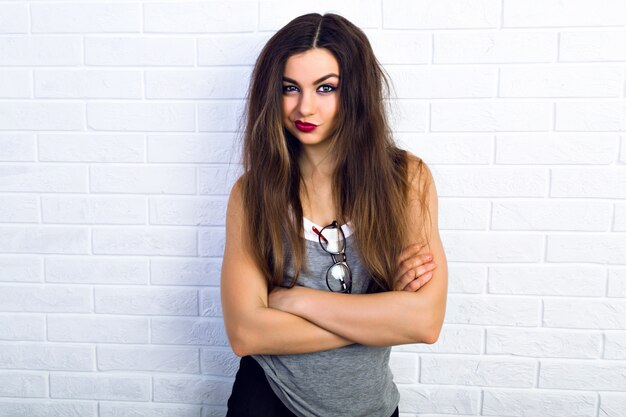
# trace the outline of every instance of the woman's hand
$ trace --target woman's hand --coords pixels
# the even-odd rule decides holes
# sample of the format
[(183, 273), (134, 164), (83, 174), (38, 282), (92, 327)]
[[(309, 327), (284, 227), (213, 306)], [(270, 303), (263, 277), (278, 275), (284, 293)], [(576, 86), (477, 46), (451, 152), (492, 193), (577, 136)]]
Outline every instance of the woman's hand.
[(432, 271), (436, 268), (436, 264), (432, 259), (432, 254), (428, 253), (424, 254), (418, 254), (423, 245), (421, 244), (413, 244), (404, 249), (398, 258), (398, 265), (396, 275), (395, 284), (393, 289), (397, 291), (407, 291), (414, 292), (418, 290), (432, 278)]

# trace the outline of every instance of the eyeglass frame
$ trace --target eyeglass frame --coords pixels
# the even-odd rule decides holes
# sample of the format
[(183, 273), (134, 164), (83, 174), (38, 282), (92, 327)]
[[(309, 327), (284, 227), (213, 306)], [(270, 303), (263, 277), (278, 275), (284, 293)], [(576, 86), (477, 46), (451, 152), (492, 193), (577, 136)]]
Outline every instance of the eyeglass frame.
[[(346, 249), (347, 241), (343, 231), (336, 220), (333, 220), (333, 222), (319, 230), (314, 226), (312, 228), (313, 232), (318, 235), (318, 241), (321, 247), (326, 253), (330, 254), (334, 263), (326, 270), (326, 282), (327, 286), (331, 292), (344, 293), (351, 294), (352, 286), (352, 272), (347, 262)], [(326, 241), (326, 245), (328, 245), (328, 240), (323, 235), (323, 231), (332, 228), (337, 229), (338, 233), (338, 237), (340, 235), (343, 242), (343, 247), (341, 251), (336, 252), (332, 252), (327, 249), (322, 242), (322, 238)], [(342, 285), (346, 287), (340, 291), (333, 290), (329, 283), (329, 274), (332, 268), (334, 268), (338, 265), (345, 267), (347, 271), (348, 275), (346, 280), (342, 279), (340, 281)]]

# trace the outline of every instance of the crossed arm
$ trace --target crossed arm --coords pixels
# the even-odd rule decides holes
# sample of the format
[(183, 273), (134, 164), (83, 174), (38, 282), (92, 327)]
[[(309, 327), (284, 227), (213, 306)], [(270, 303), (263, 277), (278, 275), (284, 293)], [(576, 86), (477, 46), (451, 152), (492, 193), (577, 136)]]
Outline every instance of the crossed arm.
[[(437, 226), (437, 195), (434, 183), (431, 179), (429, 205), (431, 221), (429, 245), (425, 247), (411, 246), (405, 250), (398, 261), (397, 283), (394, 291), (372, 294), (341, 294), (296, 286), (291, 289), (278, 288), (268, 294), (268, 288), (265, 280), (246, 248), (243, 230), (243, 211), (239, 187), (235, 185), (229, 200), (226, 225), (226, 244), (222, 270), (222, 304), (227, 333), (234, 352), (240, 356), (255, 354), (293, 354), (328, 350), (354, 343), (383, 346), (411, 343), (434, 343), (439, 336), (445, 313), (447, 286), (447, 263)], [(431, 254), (437, 265), (435, 269), (424, 265), (426, 253)]]

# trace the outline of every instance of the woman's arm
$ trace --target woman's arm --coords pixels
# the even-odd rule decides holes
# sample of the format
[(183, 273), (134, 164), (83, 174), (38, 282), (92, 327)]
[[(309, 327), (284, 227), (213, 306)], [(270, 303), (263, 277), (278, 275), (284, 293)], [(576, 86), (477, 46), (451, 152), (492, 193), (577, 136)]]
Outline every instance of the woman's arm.
[(231, 346), (236, 355), (241, 356), (253, 354), (288, 354), (321, 351), (349, 345), (353, 342), (320, 327), (298, 316), (268, 307), (268, 289), (266, 281), (247, 249), (245, 242), (246, 236), (243, 229), (244, 221), (240, 185), (236, 184), (229, 199), (226, 222), (226, 242), (221, 275), (221, 292), (224, 321)]
[[(278, 289), (270, 294), (270, 306), (299, 316), (333, 333), (362, 344), (371, 345), (394, 345), (410, 343), (433, 343), (438, 339), (443, 323), (446, 305), (448, 273), (446, 257), (438, 230), (438, 198), (435, 184), (429, 169), (424, 165), (425, 178), (417, 180), (423, 185), (429, 183), (428, 204), (431, 216), (431, 225), (425, 229), (429, 239), (429, 245), (420, 250), (420, 253), (430, 252), (437, 265), (428, 283), (415, 292), (407, 291), (394, 291), (372, 294), (343, 294), (298, 287), (291, 289)], [(412, 228), (418, 232), (420, 218), (417, 197), (422, 187), (415, 181), (411, 188), (410, 208)]]

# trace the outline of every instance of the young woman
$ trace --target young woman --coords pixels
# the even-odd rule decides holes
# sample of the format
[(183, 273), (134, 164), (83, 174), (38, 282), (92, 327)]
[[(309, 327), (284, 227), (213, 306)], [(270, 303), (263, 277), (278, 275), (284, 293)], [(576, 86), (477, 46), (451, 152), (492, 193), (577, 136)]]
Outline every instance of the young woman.
[(228, 405), (228, 416), (324, 416), (358, 416), (387, 417), (398, 414), (399, 393), (389, 367), (391, 345), (436, 342), (444, 319), (447, 288), (447, 263), (437, 227), (437, 191), (430, 171), (421, 159), (395, 147), (385, 115), (384, 98), (389, 85), (364, 33), (343, 17), (333, 14), (308, 14), (292, 20), (268, 41), (254, 67), (248, 97), (243, 153), (244, 173), (232, 189), (228, 206), (221, 288), (225, 325), (233, 351), (242, 358)]

